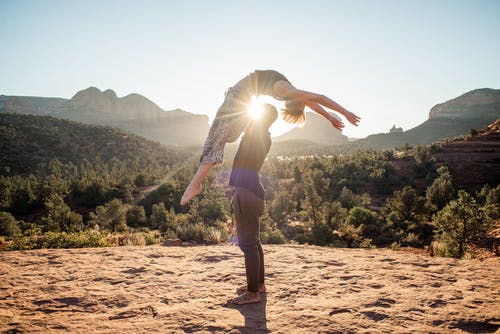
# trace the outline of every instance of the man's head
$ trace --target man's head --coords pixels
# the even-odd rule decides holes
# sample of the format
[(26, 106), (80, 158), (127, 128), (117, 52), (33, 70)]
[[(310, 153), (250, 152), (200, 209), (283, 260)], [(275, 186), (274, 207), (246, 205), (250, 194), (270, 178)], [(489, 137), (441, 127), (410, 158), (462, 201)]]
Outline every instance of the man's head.
[(278, 117), (278, 113), (276, 108), (273, 105), (269, 104), (263, 104), (263, 111), (261, 117), (259, 121), (262, 122), (262, 126), (268, 129)]

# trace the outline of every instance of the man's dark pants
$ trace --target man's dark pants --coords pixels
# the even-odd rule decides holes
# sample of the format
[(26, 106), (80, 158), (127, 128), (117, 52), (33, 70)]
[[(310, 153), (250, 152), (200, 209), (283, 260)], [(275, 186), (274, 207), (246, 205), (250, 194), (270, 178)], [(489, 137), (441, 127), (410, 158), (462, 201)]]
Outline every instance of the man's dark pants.
[(239, 247), (244, 253), (247, 282), (247, 291), (254, 292), (259, 292), (259, 284), (264, 284), (264, 256), (259, 237), (259, 218), (262, 214), (264, 210), (265, 204), (264, 200), (260, 198), (250, 191), (245, 188), (237, 187), (234, 191), (231, 202), (233, 207), (236, 222)]

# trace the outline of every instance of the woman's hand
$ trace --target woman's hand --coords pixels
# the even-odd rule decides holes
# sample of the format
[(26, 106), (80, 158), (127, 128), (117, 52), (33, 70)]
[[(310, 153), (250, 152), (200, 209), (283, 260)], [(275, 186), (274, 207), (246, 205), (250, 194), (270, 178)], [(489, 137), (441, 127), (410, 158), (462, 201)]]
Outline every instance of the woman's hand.
[(344, 128), (345, 124), (344, 126), (343, 122), (334, 117), (330, 117), (329, 120), (333, 127), (334, 127), (340, 131)]
[(360, 117), (359, 117), (353, 113), (348, 111), (344, 112), (344, 115), (349, 122), (354, 125), (357, 126), (357, 124), (360, 120)]

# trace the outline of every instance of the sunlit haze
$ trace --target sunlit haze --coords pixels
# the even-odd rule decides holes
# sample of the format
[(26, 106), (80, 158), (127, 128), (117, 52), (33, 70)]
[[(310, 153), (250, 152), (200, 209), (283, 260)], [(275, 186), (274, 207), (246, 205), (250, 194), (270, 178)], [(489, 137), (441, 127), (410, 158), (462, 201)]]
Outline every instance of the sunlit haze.
[(250, 114), (251, 118), (257, 119), (261, 117), (264, 109), (263, 108), (263, 104), (258, 98), (253, 95), (249, 104), (248, 109), (248, 113)]
[[(350, 137), (364, 137), (372, 133), (385, 132), (394, 124), (406, 130), (424, 122), (432, 106), (477, 88), (500, 88), (500, 1), (463, 1), (459, 0), (417, 1), (249, 1), (14, 1), (0, 0), (0, 94), (71, 98), (77, 91), (91, 86), (114, 90), (119, 97), (135, 92), (150, 99), (166, 110), (178, 108), (194, 113), (208, 115), (211, 121), (223, 100), (226, 89), (256, 69), (274, 69), (284, 74), (294, 86), (326, 95), (361, 117), (358, 128), (347, 124), (344, 133)], [(278, 121), (272, 130), (274, 135), (290, 129)]]

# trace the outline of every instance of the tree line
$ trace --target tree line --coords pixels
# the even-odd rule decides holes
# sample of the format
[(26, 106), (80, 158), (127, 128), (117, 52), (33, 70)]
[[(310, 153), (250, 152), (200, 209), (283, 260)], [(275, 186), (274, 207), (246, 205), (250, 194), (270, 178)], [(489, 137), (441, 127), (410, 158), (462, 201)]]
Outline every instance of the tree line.
[[(265, 212), (261, 220), (261, 238), (268, 243), (292, 242), (341, 247), (429, 247), (432, 242), (439, 244), (438, 253), (445, 256), (462, 257), (470, 254), (470, 246), (485, 238), (487, 232), (499, 218), (500, 206), (500, 187), (494, 183), (477, 190), (456, 189), (453, 178), (446, 166), (436, 166), (431, 157), (432, 145), (393, 151), (363, 151), (343, 155), (282, 158), (272, 157), (266, 160), (262, 170), (262, 181), (267, 191)], [(230, 202), (231, 190), (226, 187), (230, 171), (230, 162), (212, 171), (205, 181), (203, 193), (186, 207), (179, 207), (180, 198), (197, 166), (196, 155), (189, 153), (180, 162), (160, 163), (155, 159), (110, 159), (106, 162), (84, 161), (78, 164), (52, 160), (36, 174), (0, 176), (0, 232), (8, 249), (21, 249), (45, 247), (77, 247), (119, 244), (146, 244), (158, 242), (163, 239), (180, 239), (184, 241), (216, 243), (228, 241), (234, 232)], [(141, 187), (160, 183), (159, 187), (141, 199), (139, 191)]]

